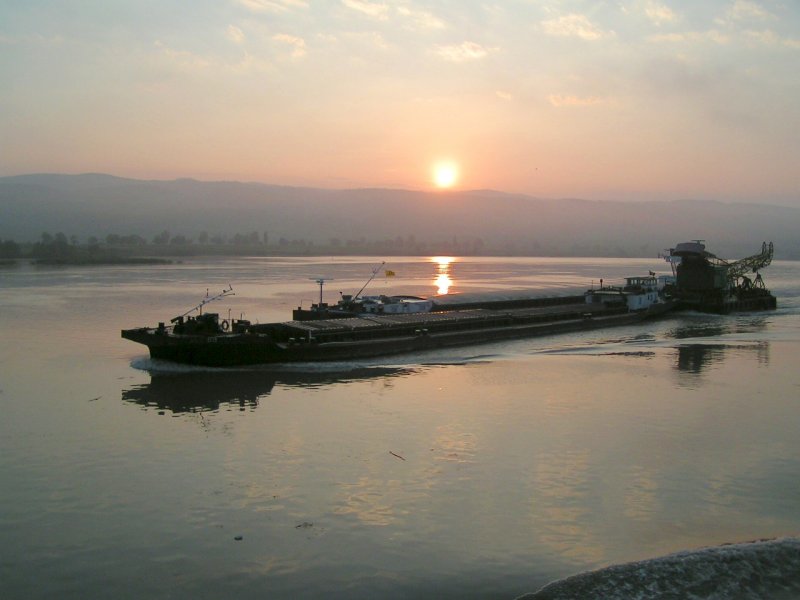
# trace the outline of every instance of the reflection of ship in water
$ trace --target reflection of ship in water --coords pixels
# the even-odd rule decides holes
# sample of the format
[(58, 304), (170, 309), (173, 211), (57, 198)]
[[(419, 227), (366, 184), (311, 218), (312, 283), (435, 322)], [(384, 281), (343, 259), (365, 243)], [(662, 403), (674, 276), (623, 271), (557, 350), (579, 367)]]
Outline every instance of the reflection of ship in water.
[(122, 400), (158, 410), (169, 410), (174, 413), (218, 410), (224, 404), (244, 410), (257, 407), (260, 398), (270, 394), (275, 386), (302, 387), (316, 387), (382, 377), (395, 377), (410, 373), (412, 369), (367, 367), (344, 371), (315, 371), (311, 372), (289, 371), (284, 372), (256, 370), (223, 372), (151, 373), (149, 383), (134, 386), (122, 392)]
[(769, 363), (769, 342), (759, 342), (750, 344), (735, 343), (707, 344), (709, 343), (686, 344), (678, 347), (677, 367), (678, 371), (694, 374), (699, 374), (709, 366), (722, 363), (732, 351), (741, 354), (748, 353), (755, 354), (759, 363), (765, 365)]
[(667, 337), (682, 340), (687, 339), (710, 338), (716, 338), (731, 333), (731, 324), (728, 322), (709, 323), (697, 322), (678, 327), (667, 333)]
[(769, 343), (764, 341), (756, 342), (743, 342), (741, 338), (731, 339), (731, 336), (745, 335), (760, 331), (767, 327), (767, 319), (760, 317), (756, 317), (733, 321), (726, 320), (715, 323), (698, 322), (677, 328), (669, 333), (669, 337), (684, 341), (677, 346), (677, 358), (676, 367), (679, 372), (691, 374), (700, 374), (708, 367), (722, 363), (733, 351), (742, 355), (746, 353), (755, 354), (759, 364), (769, 364)]
[(742, 315), (734, 319), (727, 318), (712, 322), (707, 321), (702, 315), (694, 318), (684, 316), (682, 325), (666, 333), (668, 338), (681, 339), (704, 338), (717, 338), (728, 335), (736, 335), (756, 333), (766, 330), (769, 324), (769, 317), (761, 315)]
[(689, 344), (678, 346), (677, 369), (681, 372), (696, 374), (700, 374), (707, 366), (722, 362), (727, 347), (723, 345), (705, 344)]

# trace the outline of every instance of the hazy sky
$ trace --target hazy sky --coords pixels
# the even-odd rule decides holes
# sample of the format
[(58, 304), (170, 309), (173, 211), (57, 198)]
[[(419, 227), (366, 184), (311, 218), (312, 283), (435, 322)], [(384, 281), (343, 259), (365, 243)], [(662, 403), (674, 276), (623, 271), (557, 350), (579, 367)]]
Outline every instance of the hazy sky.
[(509, 1), (245, 0), (74, 0), (70, 1), (4, 0), (0, 3), (0, 175), (40, 172), (103, 172), (129, 177), (230, 179), (337, 188), (374, 186), (425, 189), (433, 187), (432, 165), (447, 160), (458, 166), (457, 188), (488, 188), (547, 197), (642, 199), (698, 198), (800, 205), (800, 2), (796, 0), (513, 0)]

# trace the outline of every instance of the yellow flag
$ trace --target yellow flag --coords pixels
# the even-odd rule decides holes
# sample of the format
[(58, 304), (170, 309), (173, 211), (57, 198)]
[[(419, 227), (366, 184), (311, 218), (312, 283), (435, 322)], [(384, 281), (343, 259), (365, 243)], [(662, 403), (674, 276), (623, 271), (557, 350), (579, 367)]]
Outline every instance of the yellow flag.
[(395, 276), (395, 272), (391, 270), (385, 270), (385, 276), (388, 277), (393, 277)]

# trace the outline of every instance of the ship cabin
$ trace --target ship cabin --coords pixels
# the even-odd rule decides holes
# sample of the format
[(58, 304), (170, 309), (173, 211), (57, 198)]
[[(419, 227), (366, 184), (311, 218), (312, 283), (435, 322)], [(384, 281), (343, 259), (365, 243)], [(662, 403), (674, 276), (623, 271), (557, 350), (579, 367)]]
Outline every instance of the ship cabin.
[(433, 302), (429, 300), (413, 296), (389, 296), (381, 295), (379, 296), (364, 296), (359, 301), (362, 312), (372, 314), (399, 314), (422, 313), (430, 312), (433, 306)]
[(651, 305), (659, 302), (658, 285), (658, 280), (654, 275), (648, 276), (630, 277), (626, 278), (626, 283), (623, 289), (626, 295), (626, 300), (629, 310), (635, 311), (647, 309)]
[(631, 311), (645, 310), (659, 301), (659, 290), (661, 283), (655, 275), (627, 277), (623, 286), (602, 286), (598, 289), (593, 289), (586, 292), (585, 299), (587, 304), (601, 303), (606, 304), (623, 304)]

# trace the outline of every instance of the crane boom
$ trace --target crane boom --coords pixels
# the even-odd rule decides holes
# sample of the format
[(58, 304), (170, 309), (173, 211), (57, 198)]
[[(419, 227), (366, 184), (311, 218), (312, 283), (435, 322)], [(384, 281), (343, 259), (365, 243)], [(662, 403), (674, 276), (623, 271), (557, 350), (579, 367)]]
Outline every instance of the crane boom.
[(728, 264), (727, 273), (728, 280), (734, 283), (748, 272), (752, 272), (756, 273), (761, 269), (769, 265), (772, 261), (774, 250), (772, 242), (763, 242), (761, 252), (756, 254)]

